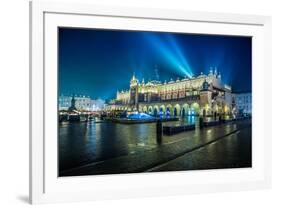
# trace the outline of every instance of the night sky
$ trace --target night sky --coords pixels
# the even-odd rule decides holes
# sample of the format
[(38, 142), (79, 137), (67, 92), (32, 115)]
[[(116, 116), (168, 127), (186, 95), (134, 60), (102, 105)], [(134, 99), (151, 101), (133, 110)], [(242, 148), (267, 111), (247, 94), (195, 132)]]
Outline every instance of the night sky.
[(168, 81), (172, 78), (173, 80), (187, 76), (198, 75), (203, 71), (206, 75), (212, 67), (217, 67), (217, 69), (222, 75), (222, 80), (226, 83), (232, 86), (233, 91), (240, 92), (247, 91), (251, 91), (251, 77), (252, 71), (251, 54), (251, 49), (252, 45), (250, 37), (189, 34), (154, 32), (130, 31), (85, 29), (63, 28), (59, 28), (59, 94), (69, 95), (76, 94), (89, 96), (93, 98), (111, 99), (115, 97), (117, 90), (128, 89), (130, 80), (134, 72), (140, 82), (144, 77), (145, 81), (152, 80)]

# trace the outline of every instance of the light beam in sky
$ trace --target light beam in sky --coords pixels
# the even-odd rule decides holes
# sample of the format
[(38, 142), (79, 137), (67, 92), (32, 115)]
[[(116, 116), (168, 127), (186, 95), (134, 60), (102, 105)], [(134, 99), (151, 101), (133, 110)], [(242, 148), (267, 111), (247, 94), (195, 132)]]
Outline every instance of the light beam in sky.
[(163, 57), (163, 59), (167, 61), (171, 66), (170, 69), (177, 72), (178, 73), (182, 76), (186, 76), (191, 77), (193, 76), (191, 69), (178, 44), (170, 35), (170, 33), (164, 36), (168, 38), (166, 39), (162, 39), (163, 37), (150, 33), (145, 33), (144, 36), (150, 43), (158, 53), (159, 51)]

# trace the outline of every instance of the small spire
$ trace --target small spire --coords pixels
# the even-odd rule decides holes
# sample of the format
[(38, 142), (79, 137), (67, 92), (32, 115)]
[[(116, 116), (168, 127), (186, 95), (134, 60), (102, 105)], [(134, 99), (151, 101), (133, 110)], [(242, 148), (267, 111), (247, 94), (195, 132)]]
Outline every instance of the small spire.
[(221, 79), (221, 73), (219, 71), (218, 76), (218, 78)]

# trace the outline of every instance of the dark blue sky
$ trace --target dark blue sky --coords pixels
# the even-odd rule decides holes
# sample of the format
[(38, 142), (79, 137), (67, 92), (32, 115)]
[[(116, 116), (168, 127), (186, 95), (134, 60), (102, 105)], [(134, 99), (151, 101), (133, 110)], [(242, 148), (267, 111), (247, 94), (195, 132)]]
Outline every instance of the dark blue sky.
[(251, 52), (252, 45), (250, 37), (221, 36), (217, 35), (184, 34), (172, 33), (129, 31), (64, 28), (59, 28), (59, 94), (69, 95), (74, 94), (88, 95), (94, 98), (98, 98), (109, 99), (115, 97), (116, 90), (128, 89), (130, 80), (134, 72), (141, 82), (143, 77), (145, 81), (157, 79), (156, 70), (161, 81), (179, 78), (186, 76), (198, 75), (201, 72), (208, 73), (211, 67), (216, 67), (221, 72), (223, 81), (232, 86), (234, 91), (251, 91), (251, 77), (252, 73)]

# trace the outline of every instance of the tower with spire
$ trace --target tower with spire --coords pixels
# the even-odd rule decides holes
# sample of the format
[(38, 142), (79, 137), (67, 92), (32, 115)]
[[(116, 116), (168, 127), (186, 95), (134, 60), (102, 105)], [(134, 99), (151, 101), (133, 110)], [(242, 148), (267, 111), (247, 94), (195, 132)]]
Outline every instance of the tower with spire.
[(136, 79), (135, 74), (134, 72), (130, 82), (130, 87), (134, 87), (138, 85), (138, 82), (139, 84), (137, 77)]
[(218, 72), (217, 74), (217, 67), (215, 67), (214, 75), (217, 76)]

